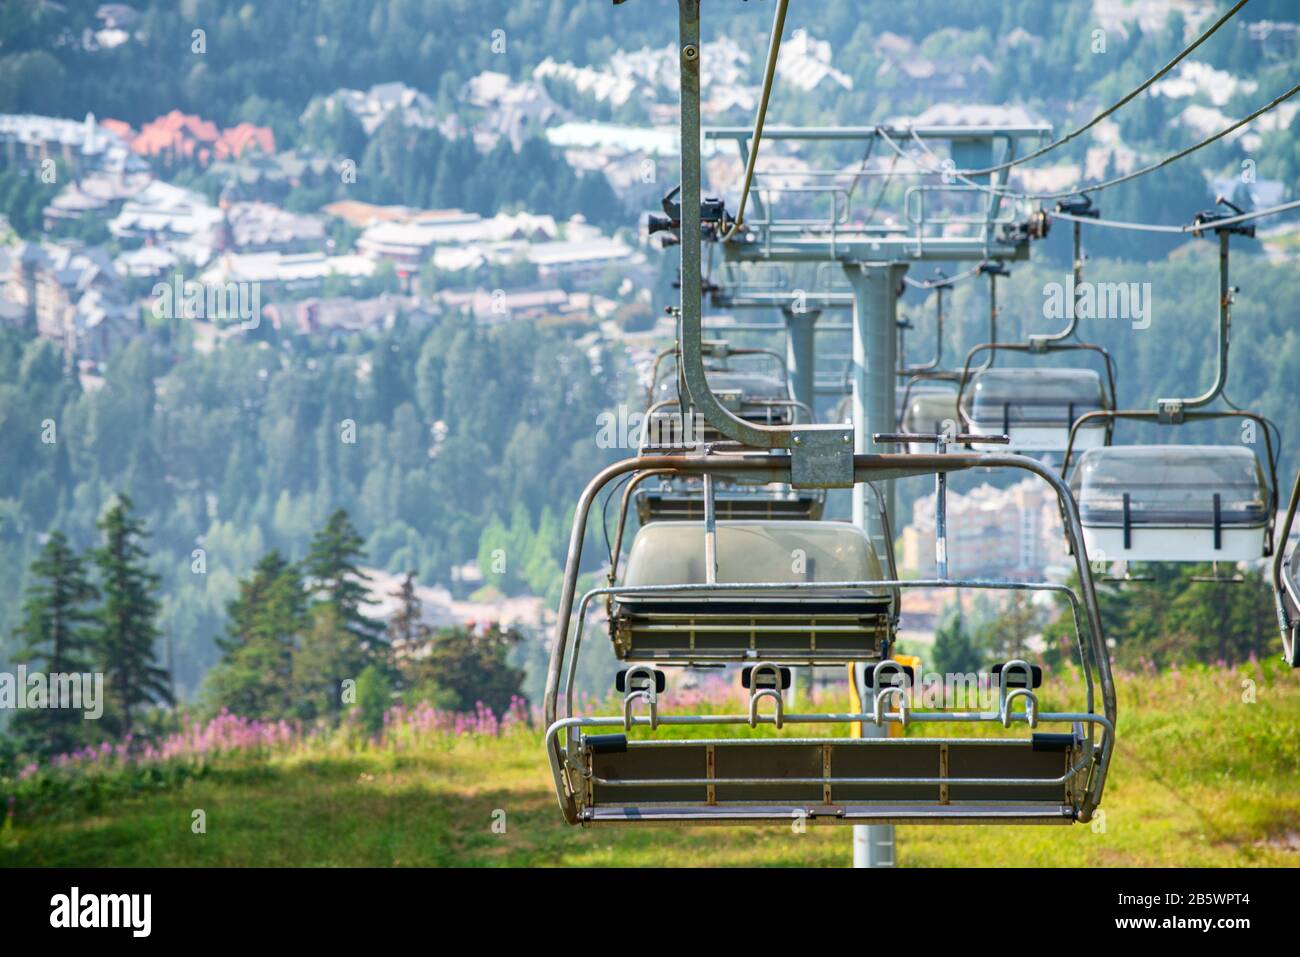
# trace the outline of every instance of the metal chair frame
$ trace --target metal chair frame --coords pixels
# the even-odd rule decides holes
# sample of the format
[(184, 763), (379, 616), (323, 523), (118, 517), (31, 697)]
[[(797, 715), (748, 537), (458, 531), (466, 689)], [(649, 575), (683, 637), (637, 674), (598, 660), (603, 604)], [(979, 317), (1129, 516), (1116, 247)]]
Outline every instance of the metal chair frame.
[[(588, 513), (602, 487), (626, 473), (689, 475), (738, 479), (759, 483), (792, 481), (789, 458), (778, 454), (706, 455), (643, 456), (608, 465), (585, 489), (576, 509), (545, 693), (546, 745), (558, 801), (568, 824), (732, 824), (803, 820), (817, 824), (884, 823), (1066, 823), (1090, 820), (1101, 799), (1114, 745), (1117, 701), (1077, 508), (1066, 484), (1043, 464), (1024, 456), (993, 454), (874, 454), (853, 456), (856, 483), (983, 468), (1015, 468), (1037, 475), (1054, 489), (1063, 512), (1079, 578), (1078, 590), (1060, 584), (948, 578), (817, 583), (722, 584), (600, 587), (576, 596)], [(588, 609), (597, 598), (628, 595), (708, 593), (752, 597), (774, 591), (804, 593), (917, 587), (1035, 590), (1066, 595), (1073, 614), (1086, 690), (1084, 711), (1043, 712), (1031, 687), (1009, 688), (1007, 674), (1029, 666), (1020, 661), (1003, 667), (996, 710), (952, 712), (919, 710), (900, 700), (901, 688), (880, 686), (870, 707), (858, 713), (786, 713), (778, 689), (752, 680), (749, 709), (741, 715), (664, 715), (653, 682), (627, 682), (630, 693), (620, 714), (581, 716), (575, 712), (574, 684)], [(848, 725), (854, 722), (924, 724), (1069, 725), (1069, 734), (1029, 737), (663, 739), (657, 732), (679, 726)], [(652, 740), (626, 740), (632, 729), (649, 729)], [(621, 729), (621, 736), (590, 734), (598, 728)], [(777, 669), (771, 661), (751, 660), (755, 668)], [(706, 519), (706, 566), (710, 556)], [(633, 713), (643, 703), (650, 714)]]
[(1294, 549), (1288, 558), (1286, 554), (1286, 545), (1289, 539), (1300, 500), (1300, 473), (1298, 473), (1279, 536), (1280, 544), (1275, 546), (1271, 568), (1271, 576), (1283, 646), (1283, 660), (1293, 668), (1300, 668), (1300, 590), (1297, 586), (1294, 571), (1289, 575), (1283, 565), (1293, 567), (1300, 556), (1300, 549)]

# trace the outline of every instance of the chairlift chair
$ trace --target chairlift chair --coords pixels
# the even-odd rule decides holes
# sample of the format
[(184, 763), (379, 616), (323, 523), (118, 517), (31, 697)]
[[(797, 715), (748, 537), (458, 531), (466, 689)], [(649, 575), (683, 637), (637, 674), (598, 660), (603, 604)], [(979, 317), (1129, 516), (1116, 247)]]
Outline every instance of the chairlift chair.
[[(958, 388), (958, 409), (965, 431), (974, 434), (1007, 435), (1011, 451), (1039, 453), (1064, 451), (1069, 443), (1074, 422), (1088, 412), (1115, 409), (1115, 379), (1112, 359), (1103, 348), (1087, 344), (1036, 340), (1029, 343), (986, 343), (975, 346), (968, 354)], [(1103, 358), (1106, 376), (1088, 368), (1044, 368), (1040, 367), (984, 368), (971, 372), (971, 360), (981, 352), (1012, 351), (1038, 354), (1082, 350), (1094, 352)], [(1092, 421), (1074, 437), (1080, 450), (1109, 444), (1110, 424), (1102, 420)], [(972, 449), (992, 449), (988, 443), (972, 442)]]
[(1287, 548), (1300, 499), (1300, 474), (1298, 474), (1279, 536), (1281, 544), (1276, 547), (1271, 568), (1279, 625), (1281, 630), (1283, 647), (1283, 659), (1293, 668), (1300, 667), (1300, 548), (1295, 548), (1287, 555)]
[(1257, 560), (1269, 552), (1272, 494), (1258, 459), (1250, 449), (1242, 446), (1186, 445), (1131, 445), (1088, 449), (1082, 454), (1069, 479), (1078, 503), (1089, 553), (1111, 560), (1175, 562), (1232, 562)]
[[(957, 402), (957, 390), (938, 384), (922, 387), (912, 392), (909, 401), (901, 415), (900, 430), (905, 433), (940, 433), (957, 434), (961, 422)], [(919, 454), (929, 451), (925, 443), (908, 443), (907, 450)]]
[[(1204, 400), (1162, 399), (1155, 410), (1098, 410), (1081, 415), (1073, 424), (1061, 466), (1078, 503), (1090, 552), (1111, 561), (1220, 562), (1255, 561), (1272, 554), (1278, 497), (1276, 467), (1278, 440), (1271, 421), (1249, 410), (1187, 408), (1188, 403), (1207, 401), (1222, 390), (1223, 374)], [(1077, 435), (1097, 421), (1143, 421), (1166, 426), (1226, 418), (1246, 420), (1263, 435), (1264, 463), (1245, 445), (1137, 445), (1087, 449), (1076, 460)]]
[[(1023, 469), (1043, 478), (1058, 496), (1077, 555), (1078, 585), (951, 579), (902, 581), (856, 526), (832, 522), (716, 521), (711, 502), (705, 522), (658, 522), (641, 528), (624, 570), (612, 584), (577, 595), (587, 512), (605, 484), (629, 471), (701, 476), (711, 491), (714, 479), (744, 476), (751, 482), (792, 481), (791, 457), (772, 454), (649, 456), (610, 465), (585, 490), (575, 515), (546, 687), (546, 745), (558, 800), (567, 823), (580, 825), (811, 823), (1066, 823), (1089, 820), (1100, 800), (1114, 744), (1115, 696), (1078, 516), (1066, 485), (1049, 469), (1025, 457), (966, 453), (950, 455), (854, 455), (854, 481), (874, 490), (874, 480), (990, 467)], [(989, 711), (921, 708), (899, 683), (902, 666), (889, 659), (900, 590), (909, 587), (1049, 590), (1069, 599), (1085, 685), (1083, 705), (1076, 711), (1048, 712), (1040, 709), (1033, 670), (1026, 662), (1006, 662), (995, 677), (996, 703)], [(599, 598), (608, 602), (611, 639), (617, 656), (629, 665), (622, 678), (623, 706), (614, 714), (579, 714), (573, 688), (590, 608)], [(748, 706), (733, 714), (671, 714), (673, 689), (661, 678), (663, 666), (720, 664), (747, 665)], [(795, 713), (786, 710), (786, 668), (863, 661), (872, 677), (860, 707), (849, 712)], [(932, 736), (844, 737), (853, 722), (900, 726), (940, 724), (944, 731)], [(956, 735), (956, 724), (991, 724), (1004, 730), (1028, 724), (1030, 734), (1010, 737)], [(734, 737), (728, 727), (775, 728), (776, 736)], [(790, 736), (797, 727), (840, 726), (829, 736)]]
[[(1230, 237), (1235, 234), (1254, 237), (1254, 225), (1215, 225), (1227, 215), (1215, 210), (1197, 213), (1194, 235), (1215, 232), (1219, 250), (1215, 379), (1205, 392), (1191, 397), (1158, 399), (1154, 410), (1119, 411), (1102, 409), (1083, 414), (1073, 423), (1062, 464), (1077, 497), (1089, 549), (1114, 561), (1216, 562), (1254, 561), (1271, 555), (1278, 500), (1276, 434), (1272, 424), (1261, 415), (1237, 408), (1211, 409), (1206, 407), (1223, 396), (1227, 379), (1232, 302), (1238, 289), (1229, 283)], [(1071, 458), (1082, 430), (1122, 419), (1176, 426), (1189, 422), (1223, 418), (1243, 418), (1264, 434), (1267, 474), (1253, 451), (1243, 445), (1150, 445), (1087, 449), (1070, 472)], [(1219, 202), (1240, 214), (1241, 210), (1220, 197)]]

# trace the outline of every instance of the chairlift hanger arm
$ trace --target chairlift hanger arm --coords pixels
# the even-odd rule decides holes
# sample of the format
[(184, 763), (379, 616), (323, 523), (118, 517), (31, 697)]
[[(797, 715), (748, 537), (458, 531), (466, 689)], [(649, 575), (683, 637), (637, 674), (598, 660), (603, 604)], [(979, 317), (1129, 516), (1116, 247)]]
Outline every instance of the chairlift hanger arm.
[(704, 367), (701, 297), (701, 258), (700, 47), (700, 0), (679, 0), (679, 54), (681, 99), (680, 122), (681, 144), (681, 293), (679, 323), (679, 374), (692, 404), (720, 434), (750, 447), (762, 449), (791, 447), (794, 429), (787, 427), (776, 427), (747, 422), (722, 405), (708, 385)]
[[(747, 421), (726, 408), (709, 387), (703, 357), (701, 253), (700, 50), (700, 0), (679, 0), (681, 177), (681, 295), (679, 315), (679, 379), (693, 408), (725, 438), (755, 449), (790, 449), (801, 465), (802, 478), (816, 475), (831, 485), (851, 481), (852, 434), (842, 426), (830, 424), (769, 425)], [(772, 71), (780, 38), (776, 35), (786, 2), (782, 0), (769, 57)], [(762, 132), (755, 130), (755, 146)]]
[[(936, 297), (935, 326), (935, 348), (934, 357), (927, 362), (911, 366), (902, 366), (898, 371), (899, 375), (913, 375), (939, 369), (942, 362), (944, 316), (943, 297), (946, 290), (950, 284), (937, 282), (930, 285)], [(936, 273), (942, 278), (942, 274), (936, 266)], [(900, 361), (902, 351), (900, 345)]]
[[(959, 380), (958, 401), (958, 415), (963, 418), (960, 406), (961, 391), (972, 371), (969, 366), (973, 353), (985, 348), (990, 352), (985, 362), (974, 372), (981, 372), (991, 369), (995, 362), (998, 343), (997, 322), (999, 311), (997, 295), (997, 278), (1010, 275), (1001, 261), (986, 261), (979, 265), (978, 272), (989, 276), (989, 341), (978, 346), (968, 354)], [(966, 422), (967, 428), (973, 428), (972, 423)]]
[[(1219, 252), (1219, 286), (1218, 319), (1216, 329), (1216, 347), (1217, 361), (1214, 381), (1208, 389), (1198, 396), (1187, 398), (1162, 398), (1157, 400), (1157, 408), (1165, 415), (1175, 420), (1183, 416), (1186, 410), (1199, 408), (1209, 404), (1221, 395), (1226, 384), (1228, 373), (1228, 357), (1230, 340), (1231, 306), (1235, 290), (1229, 282), (1230, 234), (1237, 230), (1253, 237), (1254, 227), (1233, 226), (1213, 227), (1213, 213), (1202, 213), (1197, 216), (1197, 223), (1205, 223), (1217, 233)], [(1220, 203), (1225, 202), (1220, 196)]]
[[(1100, 209), (1094, 206), (1091, 196), (1084, 194), (1077, 201), (1059, 201), (1056, 205), (1056, 214), (1065, 213), (1071, 215), (1073, 256), (1072, 265), (1076, 294), (1083, 280), (1084, 254), (1082, 244), (1082, 226), (1085, 219), (1097, 219), (1100, 215)], [(1055, 333), (1031, 336), (1031, 341), (1049, 342), (1060, 342), (1070, 338), (1076, 333), (1078, 324), (1078, 310), (1077, 307), (1070, 310), (1070, 317), (1066, 328)]]

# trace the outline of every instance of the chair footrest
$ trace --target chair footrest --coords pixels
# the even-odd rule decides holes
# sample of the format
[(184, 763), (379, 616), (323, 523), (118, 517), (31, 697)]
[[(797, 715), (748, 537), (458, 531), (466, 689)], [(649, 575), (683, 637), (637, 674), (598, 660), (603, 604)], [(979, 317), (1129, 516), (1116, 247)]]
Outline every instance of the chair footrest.
[(1072, 824), (1075, 819), (1074, 808), (1057, 804), (955, 805), (939, 806), (926, 804), (834, 805), (719, 806), (607, 806), (582, 809), (581, 822), (588, 826), (615, 826), (625, 824), (656, 824), (686, 826), (727, 826), (761, 823), (788, 824), (799, 818), (816, 825), (891, 824), (1003, 824), (1010, 825), (1047, 824)]
[(644, 820), (649, 816), (665, 820), (752, 820), (774, 815), (784, 820), (795, 814), (864, 820), (950, 821), (1072, 819), (1081, 795), (1085, 764), (1081, 744), (1068, 734), (1025, 738), (810, 738), (666, 739), (628, 741), (619, 749), (597, 747), (603, 736), (584, 738), (581, 804), (587, 819)]

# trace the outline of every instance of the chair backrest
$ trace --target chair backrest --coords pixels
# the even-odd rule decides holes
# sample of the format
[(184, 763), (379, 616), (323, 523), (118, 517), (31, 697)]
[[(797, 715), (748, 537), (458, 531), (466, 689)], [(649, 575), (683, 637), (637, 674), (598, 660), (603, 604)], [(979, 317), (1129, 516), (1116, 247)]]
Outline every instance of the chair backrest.
[[(717, 582), (721, 585), (756, 583), (856, 582), (883, 579), (881, 562), (866, 532), (845, 522), (740, 520), (717, 522)], [(627, 586), (705, 584), (705, 531), (702, 523), (655, 522), (642, 527), (634, 538), (622, 584)]]
[[(720, 488), (715, 494), (715, 515), (720, 520), (765, 519), (793, 519), (816, 520), (821, 517), (825, 500), (824, 490), (815, 489), (792, 489), (788, 486), (767, 486), (759, 488)], [(705, 515), (702, 485), (697, 481), (638, 490), (636, 498), (638, 518), (643, 525), (659, 521), (701, 521)]]
[(701, 663), (752, 660), (769, 660), (826, 664), (879, 658), (888, 653), (895, 619), (895, 597), (891, 587), (872, 584), (884, 578), (881, 563), (866, 533), (848, 523), (794, 520), (718, 521), (716, 531), (717, 578), (711, 584), (707, 578), (704, 524), (693, 522), (655, 522), (641, 527), (630, 552), (623, 580), (611, 600), (610, 630), (616, 656), (623, 660)]

